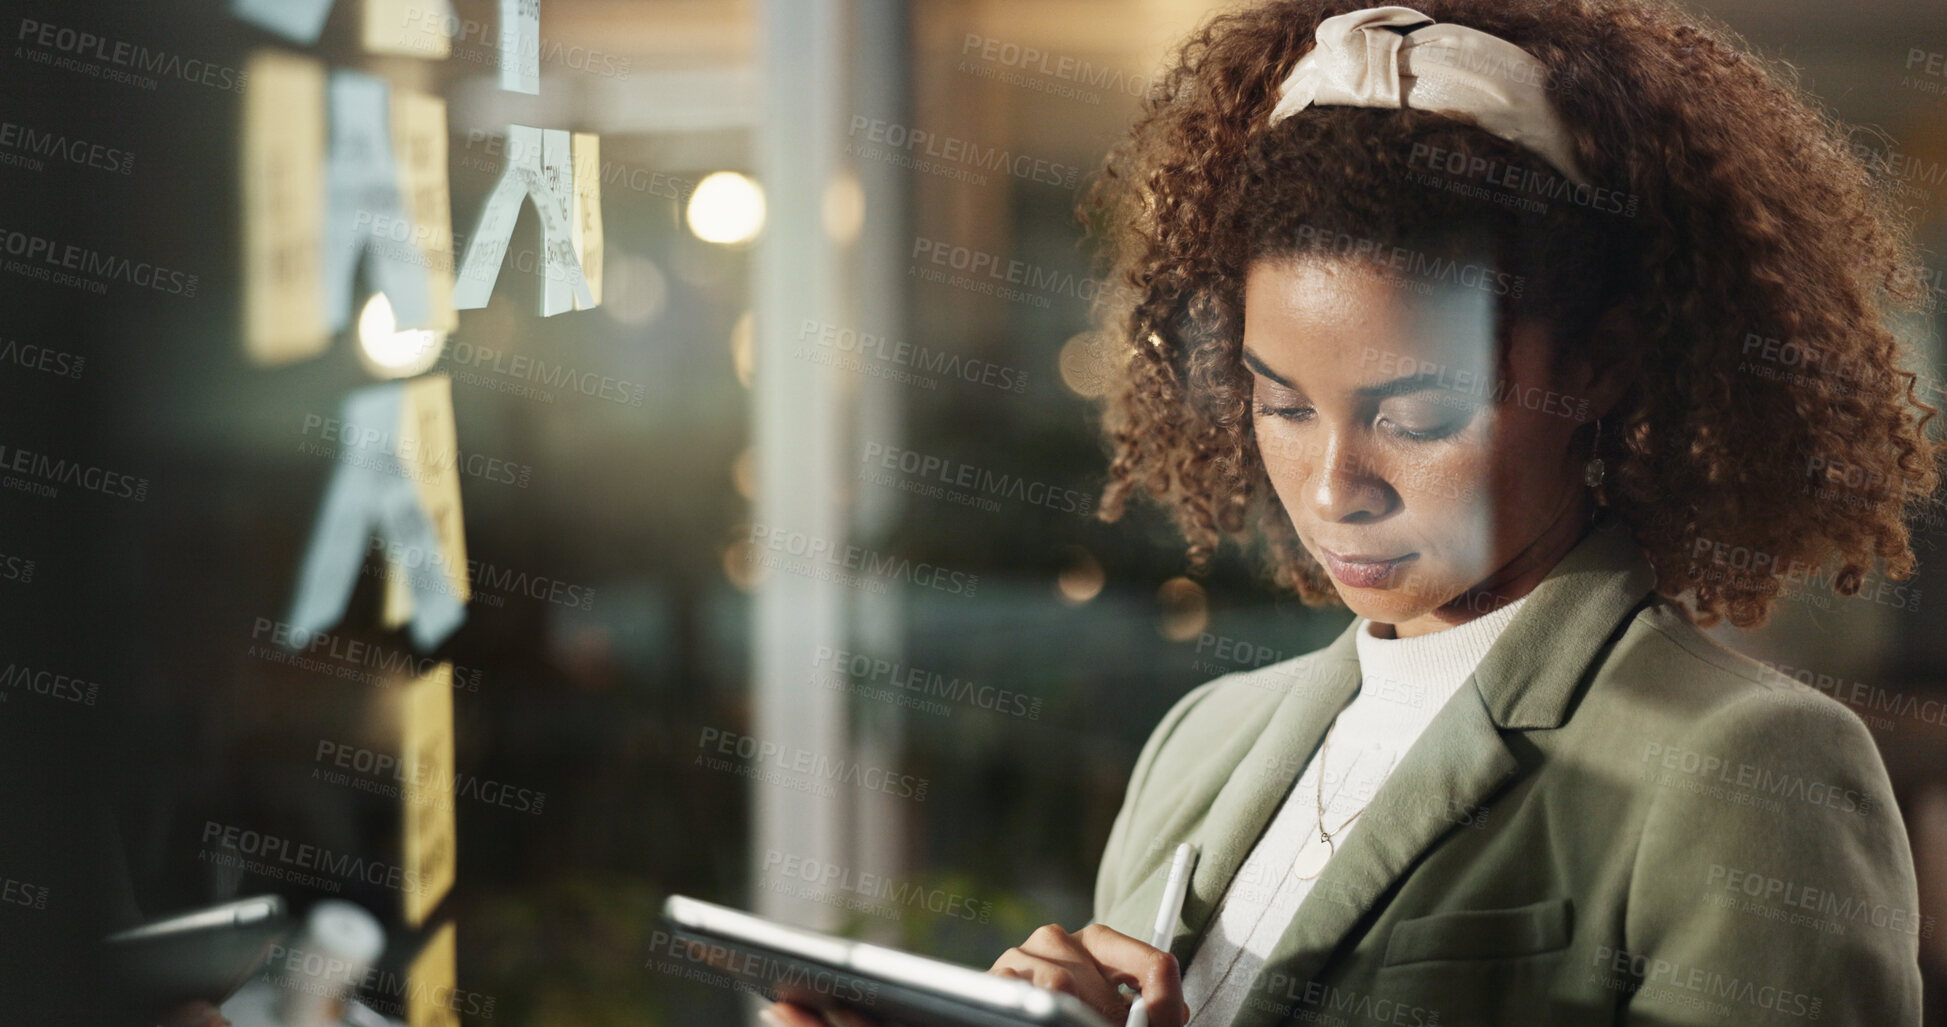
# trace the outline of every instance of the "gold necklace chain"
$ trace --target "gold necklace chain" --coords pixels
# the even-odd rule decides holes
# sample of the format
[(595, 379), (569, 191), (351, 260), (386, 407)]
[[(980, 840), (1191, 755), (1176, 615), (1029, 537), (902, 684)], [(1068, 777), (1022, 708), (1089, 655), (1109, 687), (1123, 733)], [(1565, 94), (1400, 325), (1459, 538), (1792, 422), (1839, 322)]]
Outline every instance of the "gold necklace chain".
[[(1300, 880), (1311, 880), (1319, 875), (1335, 853), (1335, 843), (1332, 837), (1346, 830), (1371, 804), (1371, 798), (1342, 823), (1329, 832), (1325, 830), (1323, 820), (1325, 805), (1323, 798), (1323, 782), (1325, 775), (1325, 761), (1331, 737), (1336, 728), (1336, 718), (1330, 726), (1321, 744), (1318, 759), (1318, 773), (1315, 780), (1316, 790), (1317, 828), (1321, 842), (1327, 847), (1325, 860), (1311, 874), (1297, 874)], [(1393, 767), (1389, 763), (1388, 774)], [(1393, 763), (1397, 762), (1396, 754)]]

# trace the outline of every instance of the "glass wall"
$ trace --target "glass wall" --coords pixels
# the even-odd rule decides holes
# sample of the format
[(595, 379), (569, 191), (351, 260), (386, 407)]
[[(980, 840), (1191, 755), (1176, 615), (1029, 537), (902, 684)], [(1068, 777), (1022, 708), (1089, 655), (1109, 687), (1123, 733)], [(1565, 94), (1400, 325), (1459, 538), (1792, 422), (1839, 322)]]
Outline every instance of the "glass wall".
[[(364, 1005), (410, 1023), (679, 1024), (741, 1022), (752, 1010), (743, 994), (687, 972), (658, 917), (665, 896), (683, 893), (984, 968), (1042, 923), (1087, 923), (1096, 866), (1143, 740), (1173, 703), (1198, 683), (1321, 648), (1352, 620), (1272, 587), (1254, 555), (1225, 547), (1207, 573), (1189, 574), (1182, 539), (1152, 505), (1110, 524), (1095, 516), (1108, 471), (1097, 403), (1115, 369), (1089, 327), (1107, 282), (1075, 208), (1159, 76), (1168, 47), (1218, 8), (1201, 0), (346, 0), (308, 3), (13, 0), (0, 72), (0, 246), (0, 587), (7, 801), (0, 928), (5, 990), (59, 1005), (48, 984), (95, 980), (94, 939), (143, 920), (246, 896), (279, 895), (307, 928), (224, 1011), (240, 1025), (303, 989), (323, 902), (384, 939), (348, 958)], [(1912, 602), (1859, 602), (1812, 588), (1790, 595), (1763, 629), (1713, 633), (1853, 706), (1879, 743), (1909, 828), (1928, 925), (1947, 903), (1947, 769), (1942, 763), (1947, 635), (1934, 608), (1941, 524), (1919, 526)], [(1803, 85), (1852, 123), (1934, 251), (1947, 242), (1944, 9), (1918, 0), (1833, 5), (1717, 0), (1696, 4), (1801, 71)], [(1931, 1022), (1946, 1022), (1947, 951), (1928, 929), (1921, 944)], [(1920, 394), (1941, 401), (1938, 316), (1906, 326), (1931, 368)]]

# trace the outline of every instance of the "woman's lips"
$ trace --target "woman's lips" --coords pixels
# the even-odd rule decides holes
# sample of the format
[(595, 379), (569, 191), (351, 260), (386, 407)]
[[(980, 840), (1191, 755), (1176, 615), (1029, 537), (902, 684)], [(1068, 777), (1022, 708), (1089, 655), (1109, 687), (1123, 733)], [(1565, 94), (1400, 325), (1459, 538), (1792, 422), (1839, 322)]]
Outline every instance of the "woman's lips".
[(1418, 553), (1410, 553), (1399, 557), (1387, 558), (1368, 556), (1343, 556), (1321, 547), (1319, 554), (1331, 575), (1340, 582), (1351, 587), (1368, 588), (1377, 587), (1393, 575), (1396, 569), (1409, 560), (1416, 557)]

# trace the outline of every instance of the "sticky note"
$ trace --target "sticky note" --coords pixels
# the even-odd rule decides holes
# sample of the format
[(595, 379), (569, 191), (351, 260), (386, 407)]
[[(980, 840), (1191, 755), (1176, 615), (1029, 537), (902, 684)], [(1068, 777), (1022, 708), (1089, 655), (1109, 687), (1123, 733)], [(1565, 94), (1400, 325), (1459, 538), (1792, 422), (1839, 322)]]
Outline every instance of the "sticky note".
[(540, 86), (539, 57), (540, 42), (539, 21), (540, 0), (500, 0), (499, 9), (501, 24), (499, 37), (500, 87), (509, 91), (538, 95)]
[(550, 283), (558, 278), (566, 283), (565, 290), (542, 289), (542, 314), (551, 315), (577, 307), (594, 307), (595, 300), (574, 248), (574, 206), (572, 190), (556, 185), (573, 178), (572, 145), (567, 132), (510, 124), (507, 134), (503, 172), (484, 205), (469, 240), (455, 281), (454, 304), (459, 309), (479, 309), (488, 303), (524, 200), (532, 199), (541, 226), (543, 259), (536, 262), (537, 270)]
[(451, 53), (450, 30), (458, 23), (449, 0), (363, 0), (362, 43), (367, 52), (391, 54), (437, 60), (446, 59)]
[(318, 40), (334, 0), (233, 0), (231, 7), (234, 16), (297, 43), (313, 46)]
[(409, 91), (396, 91), (392, 99), (392, 140), (398, 171), (398, 186), (407, 215), (412, 221), (418, 265), (424, 272), (432, 327), (447, 334), (457, 330), (458, 318), (453, 302), (454, 257), (448, 172), (448, 140), (445, 102), (439, 98)]
[[(443, 592), (464, 602), (471, 598), (457, 468), (458, 452), (449, 378), (444, 375), (426, 375), (404, 382), (400, 416), (398, 453), (403, 470), (418, 492), (418, 503), (432, 525), (437, 544), (437, 559), (434, 563)], [(414, 553), (387, 551), (388, 572), (383, 624), (394, 629), (411, 621), (415, 614)]]
[(310, 58), (272, 50), (255, 54), (247, 64), (252, 87), (243, 96), (240, 150), (240, 194), (242, 210), (242, 333), (247, 358), (261, 366), (275, 366), (317, 356), (329, 346), (330, 334), (323, 312), (321, 261), (325, 180), (325, 66)]
[[(454, 998), (457, 990), (456, 928), (448, 921), (432, 936), (411, 963), (407, 973), (407, 1021), (410, 1027), (461, 1027)], [(491, 998), (487, 1010), (491, 1013)]]
[(398, 727), (400, 734), (400, 764), (410, 780), (402, 792), (401, 864), (408, 887), (404, 889), (404, 917), (414, 927), (422, 923), (452, 887), (456, 874), (456, 830), (452, 681), (452, 664), (445, 662), (401, 688), (398, 697)]
[(542, 134), (541, 179), (546, 189), (533, 197), (535, 203), (552, 205), (554, 209), (543, 217), (545, 225), (550, 219), (567, 227), (561, 238), (544, 238), (542, 315), (549, 316), (575, 309), (577, 304), (570, 278), (583, 270), (579, 249), (575, 245), (575, 169), (570, 132), (546, 129)]
[(575, 302), (576, 309), (587, 309), (600, 304), (602, 293), (604, 239), (602, 226), (600, 141), (598, 135), (590, 133), (573, 133), (571, 146), (573, 157), (573, 244), (592, 302), (584, 305), (578, 297)]
[[(410, 592), (410, 635), (417, 650), (430, 652), (463, 623), (468, 592), (457, 484), (452, 477), (456, 454), (451, 448), (450, 386), (444, 376), (426, 376), (411, 383), (421, 389), (439, 389), (444, 394), (430, 401), (422, 390), (408, 403), (408, 382), (389, 382), (353, 391), (342, 403), (339, 460), (326, 490), (299, 573), (291, 614), (291, 647), (302, 648), (315, 633), (328, 631), (342, 619), (369, 548), (380, 549), (388, 566), (399, 567)], [(432, 436), (449, 440), (445, 454), (428, 450), (403, 455), (401, 439), (409, 430), (422, 440)], [(445, 461), (444, 479), (431, 484), (416, 482), (421, 460)], [(415, 419), (410, 430), (404, 424), (409, 411)], [(442, 412), (447, 425), (442, 429), (435, 423)]]
[(399, 330), (435, 328), (435, 319), (427, 294), (425, 270), (418, 258), (418, 232), (401, 196), (391, 137), (391, 104), (386, 79), (342, 68), (332, 73), (329, 84), (330, 144), (328, 159), (328, 198), (323, 249), (323, 293), (327, 323), (333, 332), (343, 330), (351, 320), (355, 273), (362, 257), (375, 286), (389, 297)]

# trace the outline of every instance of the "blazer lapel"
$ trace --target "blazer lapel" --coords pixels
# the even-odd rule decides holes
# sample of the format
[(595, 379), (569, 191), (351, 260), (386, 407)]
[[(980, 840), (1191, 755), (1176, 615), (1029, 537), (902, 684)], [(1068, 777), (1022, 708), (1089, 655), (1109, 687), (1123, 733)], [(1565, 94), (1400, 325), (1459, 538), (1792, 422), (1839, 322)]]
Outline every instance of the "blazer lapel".
[[(1301, 773), (1334, 718), (1352, 698), (1360, 683), (1353, 638), (1356, 620), (1332, 644), (1295, 668), (1280, 665), (1257, 670), (1256, 686), (1285, 692), (1263, 729), (1239, 759), (1217, 761), (1224, 778), (1200, 824), (1186, 836), (1200, 848), (1177, 935), (1171, 949), (1186, 964), (1213, 921), (1217, 905), (1248, 854)], [(1186, 837), (1185, 828), (1200, 808), (1182, 808), (1159, 837)]]
[[(1491, 717), (1473, 690), (1463, 688), (1440, 712), (1378, 792), (1319, 877), (1264, 965), (1292, 982), (1310, 981), (1360, 920), (1373, 910), (1396, 881), (1454, 824), (1456, 813), (1475, 810), (1517, 774), (1518, 762), (1505, 746)], [(1275, 1024), (1284, 1020), (1273, 1003), (1244, 1005), (1234, 1027)]]
[[(1264, 971), (1298, 984), (1314, 979), (1343, 941), (1429, 848), (1454, 827), (1457, 814), (1474, 812), (1515, 777), (1521, 768), (1502, 738), (1502, 729), (1558, 728), (1567, 718), (1576, 689), (1601, 650), (1654, 583), (1654, 573), (1622, 523), (1612, 520), (1596, 528), (1575, 547), (1537, 588), (1467, 682), (1441, 710), (1379, 791), (1314, 885), (1266, 961)], [(1304, 743), (1306, 748), (1285, 751), (1310, 753), (1341, 704), (1317, 712), (1283, 741)], [(1271, 1027), (1287, 1017), (1272, 1003), (1246, 1003), (1232, 1027)], [(1239, 816), (1232, 826), (1255, 825), (1234, 857), (1226, 849), (1224, 862), (1211, 870), (1228, 882), (1264, 824)], [(1339, 640), (1347, 646), (1345, 667), (1356, 677), (1358, 665), (1350, 628)], [(1273, 741), (1267, 729), (1259, 744)]]

